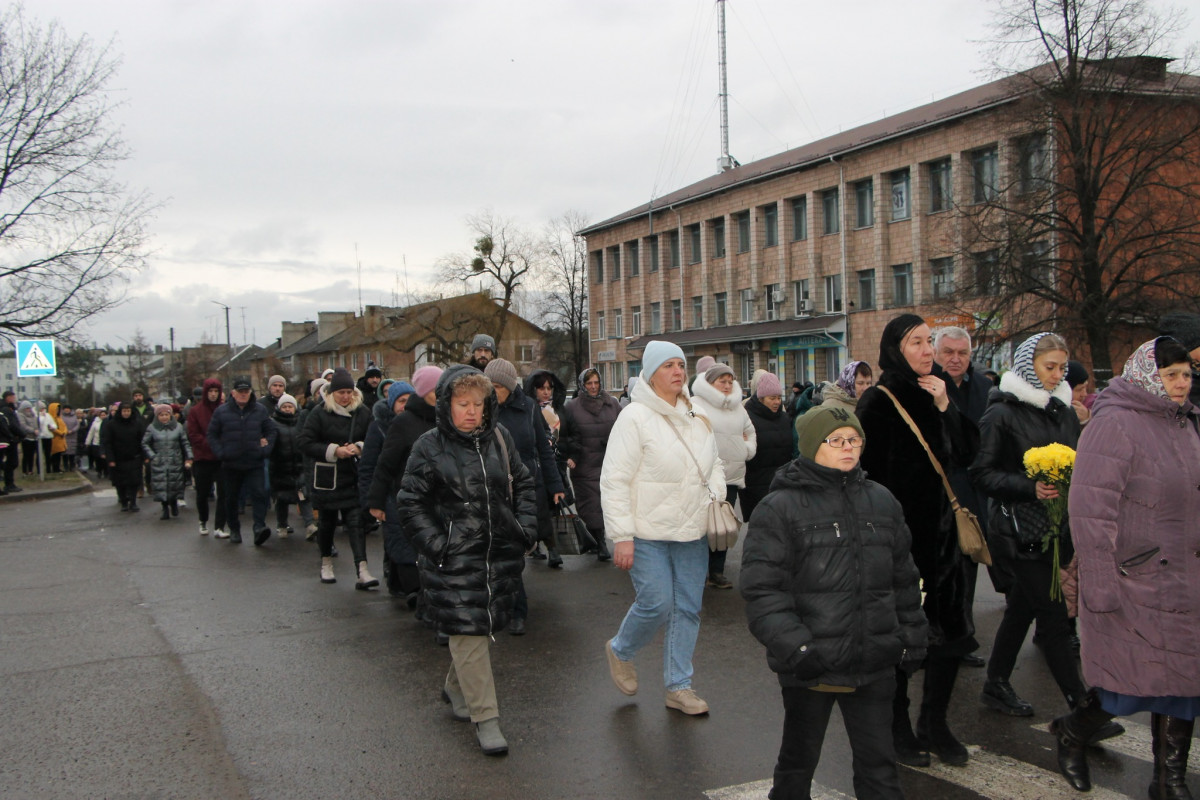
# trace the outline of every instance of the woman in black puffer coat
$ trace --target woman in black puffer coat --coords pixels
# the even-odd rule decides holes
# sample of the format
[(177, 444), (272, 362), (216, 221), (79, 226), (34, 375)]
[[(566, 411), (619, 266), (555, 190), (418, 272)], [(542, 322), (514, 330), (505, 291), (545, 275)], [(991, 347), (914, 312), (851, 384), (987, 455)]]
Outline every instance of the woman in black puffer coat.
[(101, 443), (102, 457), (108, 465), (112, 483), (117, 491), (122, 511), (139, 511), (136, 501), (138, 489), (142, 486), (143, 462), (141, 418), (134, 414), (132, 405), (120, 403), (117, 412), (101, 429)]
[(318, 537), (321, 554), (321, 582), (334, 583), (332, 551), (334, 531), (340, 516), (351, 547), (357, 570), (356, 588), (363, 590), (378, 586), (378, 581), (369, 574), (357, 487), (357, 463), (371, 419), (371, 411), (363, 403), (361, 394), (347, 370), (338, 367), (326, 389), (323, 402), (310, 412), (297, 439), (298, 448), (314, 464), (311, 485), (313, 507), (320, 511)]
[(522, 462), (513, 438), (497, 422), (497, 401), (490, 381), (470, 365), (454, 365), (444, 372), (437, 385), (436, 427), (419, 438), (411, 451), (397, 500), (402, 527), (423, 557), (422, 578), (423, 592), (439, 633), (447, 634), (453, 662), (442, 691), (456, 718), (475, 722), (481, 748), (490, 755), (508, 751), (498, 725), (498, 706), (490, 665), (489, 638), (509, 624), (524, 565), (524, 553), (535, 541), (537, 525), (534, 479)]
[(271, 418), (276, 425), (277, 437), (275, 445), (270, 455), (270, 477), (271, 489), (275, 502), (277, 534), (280, 538), (287, 538), (290, 531), (288, 523), (288, 505), (297, 504), (303, 523), (306, 527), (315, 526), (310, 498), (306, 495), (302, 476), (304, 459), (297, 442), (299, 430), (298, 404), (292, 395), (285, 393), (277, 401)]
[(783, 407), (782, 391), (780, 381), (775, 375), (768, 373), (759, 379), (754, 395), (744, 405), (755, 430), (757, 443), (756, 455), (746, 463), (745, 487), (738, 490), (743, 517), (748, 520), (758, 504), (770, 490), (772, 481), (780, 467), (792, 460), (792, 419)]

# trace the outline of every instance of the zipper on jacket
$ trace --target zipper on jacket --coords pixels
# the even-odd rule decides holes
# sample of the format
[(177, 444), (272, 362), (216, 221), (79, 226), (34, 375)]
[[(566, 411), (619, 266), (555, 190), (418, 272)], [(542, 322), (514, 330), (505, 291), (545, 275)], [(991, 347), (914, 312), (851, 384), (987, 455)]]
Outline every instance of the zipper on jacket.
[(864, 594), (862, 564), (864, 549), (861, 535), (858, 535), (859, 527), (858, 521), (850, 495), (851, 486), (848, 480), (843, 482), (842, 493), (851, 532), (855, 534), (852, 544), (855, 549), (855, 576), (857, 590), (856, 594), (859, 599), (860, 607), (860, 613), (856, 615), (856, 625), (857, 629), (855, 662), (861, 663), (863, 657), (865, 633), (863, 600)]
[[(490, 500), (490, 491), (487, 478), (486, 464), (480, 440), (477, 436), (474, 441), (483, 472), (483, 484), (485, 491), (488, 525), (488, 541), (485, 553), (485, 583), (488, 595), (487, 609), (488, 623), (488, 634), (492, 641), (495, 641), (493, 633), (493, 619), (491, 610), (492, 598), (492, 586), (490, 572), (490, 556), (493, 538), (492, 522)], [(497, 430), (495, 435), (503, 435)]]
[(841, 535), (840, 524), (834, 521), (833, 526), (835, 530), (836, 538), (840, 539)]
[(454, 520), (451, 520), (447, 532), (447, 539), (439, 558), (438, 565), (439, 570), (443, 568), (444, 562), (451, 542)]

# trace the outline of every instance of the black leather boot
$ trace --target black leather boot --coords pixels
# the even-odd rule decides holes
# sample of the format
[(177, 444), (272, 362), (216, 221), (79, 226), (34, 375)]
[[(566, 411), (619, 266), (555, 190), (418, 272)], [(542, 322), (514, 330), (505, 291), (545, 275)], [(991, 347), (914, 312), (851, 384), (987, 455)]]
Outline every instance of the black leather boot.
[(1008, 680), (996, 678), (985, 681), (981, 694), (981, 701), (985, 706), (1012, 716), (1033, 716), (1035, 712), (1032, 705), (1017, 695)]
[(1149, 797), (1153, 800), (1193, 800), (1185, 781), (1194, 721), (1152, 713), (1151, 721), (1154, 762), (1153, 780), (1149, 787)]
[(1095, 692), (1090, 691), (1069, 715), (1055, 719), (1050, 726), (1050, 731), (1056, 736), (1058, 765), (1061, 772), (1071, 786), (1078, 791), (1085, 792), (1091, 789), (1090, 772), (1086, 757), (1086, 746), (1096, 732), (1106, 723), (1112, 720), (1112, 715), (1104, 711)]
[(611, 555), (606, 545), (603, 533), (598, 533), (595, 537), (597, 544), (596, 554), (597, 556), (597, 560), (601, 562), (606, 562), (611, 560)]
[(170, 517), (169, 509), (169, 505), (166, 501), (161, 503), (162, 509), (160, 520), (168, 520)]
[(954, 766), (963, 766), (968, 763), (969, 755), (967, 750), (948, 728), (947, 713), (951, 695), (956, 681), (961, 659), (956, 657), (928, 658), (925, 669), (924, 694), (916, 734), (921, 743), (944, 762)]
[(896, 669), (897, 687), (893, 700), (892, 736), (897, 763), (915, 767), (929, 767), (931, 762), (928, 748), (921, 743), (913, 731), (909, 716), (910, 702), (907, 693), (908, 677), (906, 673)]

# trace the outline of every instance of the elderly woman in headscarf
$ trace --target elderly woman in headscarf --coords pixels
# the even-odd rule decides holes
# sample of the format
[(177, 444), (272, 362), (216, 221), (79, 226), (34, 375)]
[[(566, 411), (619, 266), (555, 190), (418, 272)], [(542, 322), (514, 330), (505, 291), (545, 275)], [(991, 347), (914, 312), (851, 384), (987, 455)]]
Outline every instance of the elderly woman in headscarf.
[(1191, 798), (1185, 780), (1195, 717), (1200, 710), (1200, 643), (1195, 622), (1200, 612), (1200, 562), (1197, 553), (1197, 520), (1200, 516), (1200, 418), (1188, 395), (1192, 384), (1190, 352), (1174, 338), (1164, 337), (1142, 344), (1095, 402), (1091, 421), (1080, 438), (1068, 501), (1078, 572), (1078, 606), (1083, 676), (1094, 688), (1070, 714), (1055, 720), (1050, 729), (1056, 735), (1059, 768), (1075, 790), (1088, 791), (1091, 786), (1085, 747), (1114, 716), (1151, 712), (1153, 779), (1148, 789), (1151, 800)]
[(900, 414), (899, 406), (907, 412), (944, 471), (955, 465), (969, 466), (978, 451), (979, 431), (949, 400), (942, 371), (934, 360), (933, 336), (928, 325), (916, 314), (904, 314), (889, 321), (881, 336), (879, 364), (882, 369), (878, 384), (862, 393), (856, 410), (867, 439), (861, 463), (871, 479), (888, 488), (901, 504), (912, 538), (912, 555), (920, 573), (925, 594), (923, 606), (931, 628), (920, 715), (915, 736), (908, 715), (907, 674), (898, 670), (892, 732), (898, 762), (913, 766), (928, 766), (930, 749), (948, 764), (963, 765), (969, 760), (967, 751), (947, 725), (947, 713), (962, 656), (979, 648), (966, 604), (966, 572), (958, 542), (954, 513), (937, 470), (916, 434)]
[(589, 367), (579, 375), (579, 394), (564, 406), (561, 418), (559, 443), (567, 464), (579, 514), (598, 544), (598, 560), (607, 561), (610, 557), (605, 541), (605, 517), (601, 507), (600, 478), (610, 433), (622, 409), (617, 400), (603, 390), (599, 370)]
[(873, 373), (869, 363), (862, 361), (850, 361), (842, 370), (836, 382), (823, 384), (821, 405), (839, 407), (852, 412), (856, 409), (858, 400), (865, 391), (873, 385)]

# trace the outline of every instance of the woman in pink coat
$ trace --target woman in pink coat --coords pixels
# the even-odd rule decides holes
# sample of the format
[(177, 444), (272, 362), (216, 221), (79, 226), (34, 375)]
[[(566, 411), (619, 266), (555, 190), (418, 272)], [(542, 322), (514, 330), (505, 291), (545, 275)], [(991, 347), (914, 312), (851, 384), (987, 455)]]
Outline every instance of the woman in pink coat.
[(1113, 717), (1147, 711), (1152, 713), (1154, 778), (1148, 790), (1151, 800), (1191, 800), (1185, 780), (1194, 719), (1200, 708), (1200, 413), (1188, 400), (1192, 364), (1187, 350), (1173, 338), (1162, 337), (1142, 345), (1097, 399), (1090, 422), (1080, 439), (1069, 498), (1069, 509), (1078, 570), (1081, 657), (1085, 681), (1094, 688), (1070, 715), (1054, 720), (1050, 729), (1057, 735), (1059, 768), (1074, 788), (1086, 792), (1091, 786), (1084, 746), (1098, 728)]

